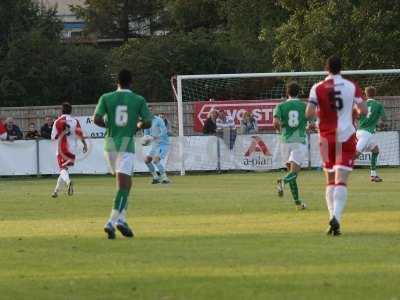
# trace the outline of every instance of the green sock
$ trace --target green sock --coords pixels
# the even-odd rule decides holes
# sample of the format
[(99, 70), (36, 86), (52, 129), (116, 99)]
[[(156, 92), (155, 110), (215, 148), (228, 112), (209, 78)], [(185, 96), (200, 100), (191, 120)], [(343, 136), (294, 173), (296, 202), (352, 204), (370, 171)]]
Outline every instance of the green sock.
[(299, 199), (298, 188), (296, 179), (295, 179), (289, 182), (290, 189), (295, 203), (296, 204), (301, 204), (301, 201)]
[(376, 169), (377, 158), (379, 153), (372, 153), (371, 158), (371, 165), (370, 167), (371, 171), (375, 171)]
[(286, 184), (292, 182), (293, 180), (295, 181), (297, 177), (297, 173), (291, 172), (289, 172), (283, 179), (284, 184)]
[(122, 212), (123, 209), (126, 208), (129, 194), (129, 190), (119, 189), (117, 192), (114, 202), (114, 207), (112, 207), (120, 212)]

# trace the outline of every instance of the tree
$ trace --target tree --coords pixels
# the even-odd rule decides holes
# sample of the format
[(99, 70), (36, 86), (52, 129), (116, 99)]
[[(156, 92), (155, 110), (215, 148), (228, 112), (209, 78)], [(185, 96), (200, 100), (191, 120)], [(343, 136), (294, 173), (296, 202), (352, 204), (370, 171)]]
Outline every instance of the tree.
[(122, 67), (127, 67), (133, 71), (135, 79), (134, 89), (141, 93), (151, 101), (163, 101), (173, 99), (169, 80), (172, 75), (179, 74), (198, 74), (256, 72), (266, 72), (272, 70), (272, 54), (275, 43), (274, 30), (282, 16), (286, 20), (286, 10), (276, 5), (274, 0), (222, 0), (218, 1), (204, 0), (183, 1), (179, 0), (166, 0), (166, 7), (165, 12), (172, 23), (168, 23), (169, 34), (159, 37), (131, 40), (113, 52), (112, 58), (114, 74)]
[(160, 0), (86, 0), (83, 6), (79, 5), (71, 6), (72, 11), (79, 17), (84, 19), (88, 26), (86, 31), (97, 33), (104, 37), (121, 38), (125, 41), (132, 37), (140, 37), (145, 36), (149, 31), (151, 34), (157, 18), (157, 14), (161, 7)]
[[(26, 82), (22, 82), (18, 80), (11, 74), (21, 62), (32, 63), (29, 56), (25, 57), (15, 57), (13, 63), (8, 59), (14, 55), (10, 49), (15, 41), (30, 34), (32, 32), (46, 39), (47, 43), (53, 43), (59, 40), (60, 32), (62, 28), (62, 24), (56, 17), (56, 11), (51, 9), (49, 10), (42, 8), (30, 0), (5, 0), (0, 2), (0, 105), (9, 105), (8, 100), (18, 97), (26, 96), (30, 90), (25, 86)], [(19, 45), (22, 49), (26, 46), (23, 41)]]
[(224, 57), (235, 62), (233, 69), (237, 72), (263, 72), (272, 70), (272, 55), (275, 44), (275, 28), (287, 19), (287, 11), (277, 4), (275, 0), (195, 0), (191, 1), (179, 0), (166, 0), (166, 13), (168, 17), (168, 30), (173, 33), (176, 32), (191, 32), (199, 29), (206, 30), (210, 35), (214, 35), (222, 50), (225, 46)]
[(56, 11), (53, 9), (44, 9), (30, 0), (1, 0), (0, 5), (0, 58), (6, 52), (9, 41), (19, 35), (29, 31), (33, 28), (39, 31), (48, 38), (52, 40), (58, 39), (62, 27), (62, 23), (56, 16)]
[(122, 68), (127, 68), (132, 71), (134, 79), (134, 89), (145, 96), (150, 101), (168, 101), (173, 99), (171, 90), (170, 79), (173, 75), (182, 74), (229, 73), (235, 71), (235, 63), (232, 58), (225, 55), (225, 49), (221, 47), (217, 40), (215, 35), (210, 35), (207, 31), (202, 30), (189, 33), (178, 33), (160, 37), (153, 37), (145, 39), (141, 39), (131, 40), (119, 48), (114, 50), (112, 54), (113, 72), (116, 73)]
[(61, 43), (60, 36), (62, 25), (56, 16), (56, 11), (52, 9), (48, 10), (35, 4), (29, 0), (3, 0), (0, 5), (0, 37), (1, 41), (0, 64), (0, 106), (44, 105), (57, 104), (65, 97), (71, 97), (75, 103), (81, 103), (96, 102), (99, 95), (105, 90), (110, 89), (110, 71), (106, 68), (109, 64), (105, 52), (89, 46), (83, 46), (65, 45)]
[(275, 37), (275, 28), (287, 19), (287, 11), (280, 6), (276, 5), (276, 0), (222, 0), (220, 3), (220, 12), (226, 20), (226, 31), (229, 38), (228, 42), (231, 44), (231, 48), (235, 48), (241, 57), (238, 67), (238, 72), (266, 72), (272, 70), (272, 54), (276, 44)]
[(341, 55), (346, 68), (358, 69), (375, 68), (391, 68), (399, 65), (400, 59), (397, 53), (400, 46), (400, 3), (396, 1), (377, 1), (367, 0), (363, 1), (335, 0), (324, 1), (310, 0), (304, 1), (280, 0), (281, 4), (290, 12), (290, 19), (277, 29), (277, 36), (278, 46), (274, 52), (274, 64), (278, 70), (320, 70), (323, 66), (325, 59), (332, 54), (337, 54)]
[(226, 22), (223, 14), (220, 14), (220, 1), (210, 0), (193, 0), (189, 1), (185, 0), (165, 0), (164, 20), (164, 25), (166, 29), (171, 32), (191, 32), (200, 29), (212, 31), (216, 31), (223, 28)]
[(95, 103), (102, 92), (109, 89), (111, 83), (110, 72), (107, 68), (108, 63), (104, 51), (99, 50), (92, 47), (82, 46), (66, 45), (50, 40), (38, 30), (31, 30), (10, 42), (8, 52), (1, 64), (0, 93), (1, 106), (18, 106), (59, 104), (62, 99), (71, 98), (74, 103)]

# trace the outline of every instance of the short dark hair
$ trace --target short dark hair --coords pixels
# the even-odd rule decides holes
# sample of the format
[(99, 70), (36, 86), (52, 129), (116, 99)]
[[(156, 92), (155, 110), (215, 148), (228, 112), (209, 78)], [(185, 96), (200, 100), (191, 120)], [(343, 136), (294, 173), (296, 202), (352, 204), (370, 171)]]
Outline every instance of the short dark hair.
[(325, 69), (332, 74), (335, 74), (333, 75), (340, 73), (342, 66), (341, 58), (337, 55), (333, 55), (329, 57), (326, 62)]
[(126, 69), (123, 69), (119, 72), (118, 77), (118, 83), (120, 86), (125, 88), (130, 86), (132, 83), (132, 75), (130, 71)]
[(372, 98), (376, 96), (376, 88), (372, 86), (368, 86), (367, 88), (366, 86), (365, 92), (366, 96), (370, 98)]
[(72, 105), (68, 102), (63, 102), (62, 105), (62, 114), (71, 114), (72, 110)]
[(286, 86), (286, 92), (287, 96), (294, 97), (300, 96), (299, 95), (300, 91), (300, 87), (298, 83), (293, 81), (291, 82), (289, 82)]

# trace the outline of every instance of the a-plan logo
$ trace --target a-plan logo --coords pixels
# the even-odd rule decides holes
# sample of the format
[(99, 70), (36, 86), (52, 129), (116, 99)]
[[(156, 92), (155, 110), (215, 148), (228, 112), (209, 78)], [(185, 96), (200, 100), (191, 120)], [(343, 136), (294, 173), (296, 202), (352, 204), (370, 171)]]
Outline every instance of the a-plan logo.
[(249, 148), (248, 149), (245, 154), (246, 157), (249, 157), (252, 153), (257, 152), (261, 152), (266, 156), (270, 156), (271, 154), (267, 146), (261, 138), (257, 136), (252, 136), (252, 141)]
[(246, 166), (256, 167), (271, 166), (272, 164), (272, 155), (266, 143), (258, 136), (252, 136), (250, 145), (246, 152), (244, 154), (243, 164)]
[(363, 153), (359, 156), (358, 157), (355, 161), (355, 164), (360, 165), (369, 165), (371, 160), (371, 153), (369, 152), (367, 153)]

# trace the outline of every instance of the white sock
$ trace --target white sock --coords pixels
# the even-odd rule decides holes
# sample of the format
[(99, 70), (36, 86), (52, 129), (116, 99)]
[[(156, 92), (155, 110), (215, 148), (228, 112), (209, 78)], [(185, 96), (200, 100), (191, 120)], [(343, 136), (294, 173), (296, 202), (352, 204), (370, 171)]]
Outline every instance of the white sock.
[(118, 221), (125, 223), (126, 221), (126, 209), (123, 209), (121, 213), (119, 213)]
[(54, 192), (57, 193), (61, 192), (64, 186), (64, 181), (61, 175), (59, 175), (56, 186)]
[(340, 222), (343, 210), (346, 204), (347, 200), (347, 187), (343, 185), (336, 185), (334, 192), (334, 207), (333, 214), (338, 221)]
[(370, 176), (373, 177), (377, 176), (376, 170), (371, 170), (370, 172)]
[(60, 171), (60, 175), (64, 181), (67, 185), (71, 182), (70, 181), (69, 175), (67, 170), (63, 169)]
[(109, 220), (107, 221), (113, 224), (114, 225), (117, 221), (119, 217), (119, 213), (120, 214), (118, 210), (114, 209), (112, 209)]
[(334, 196), (335, 186), (333, 185), (327, 185), (326, 188), (326, 202), (329, 213), (330, 219), (331, 219), (333, 215), (334, 201)]

